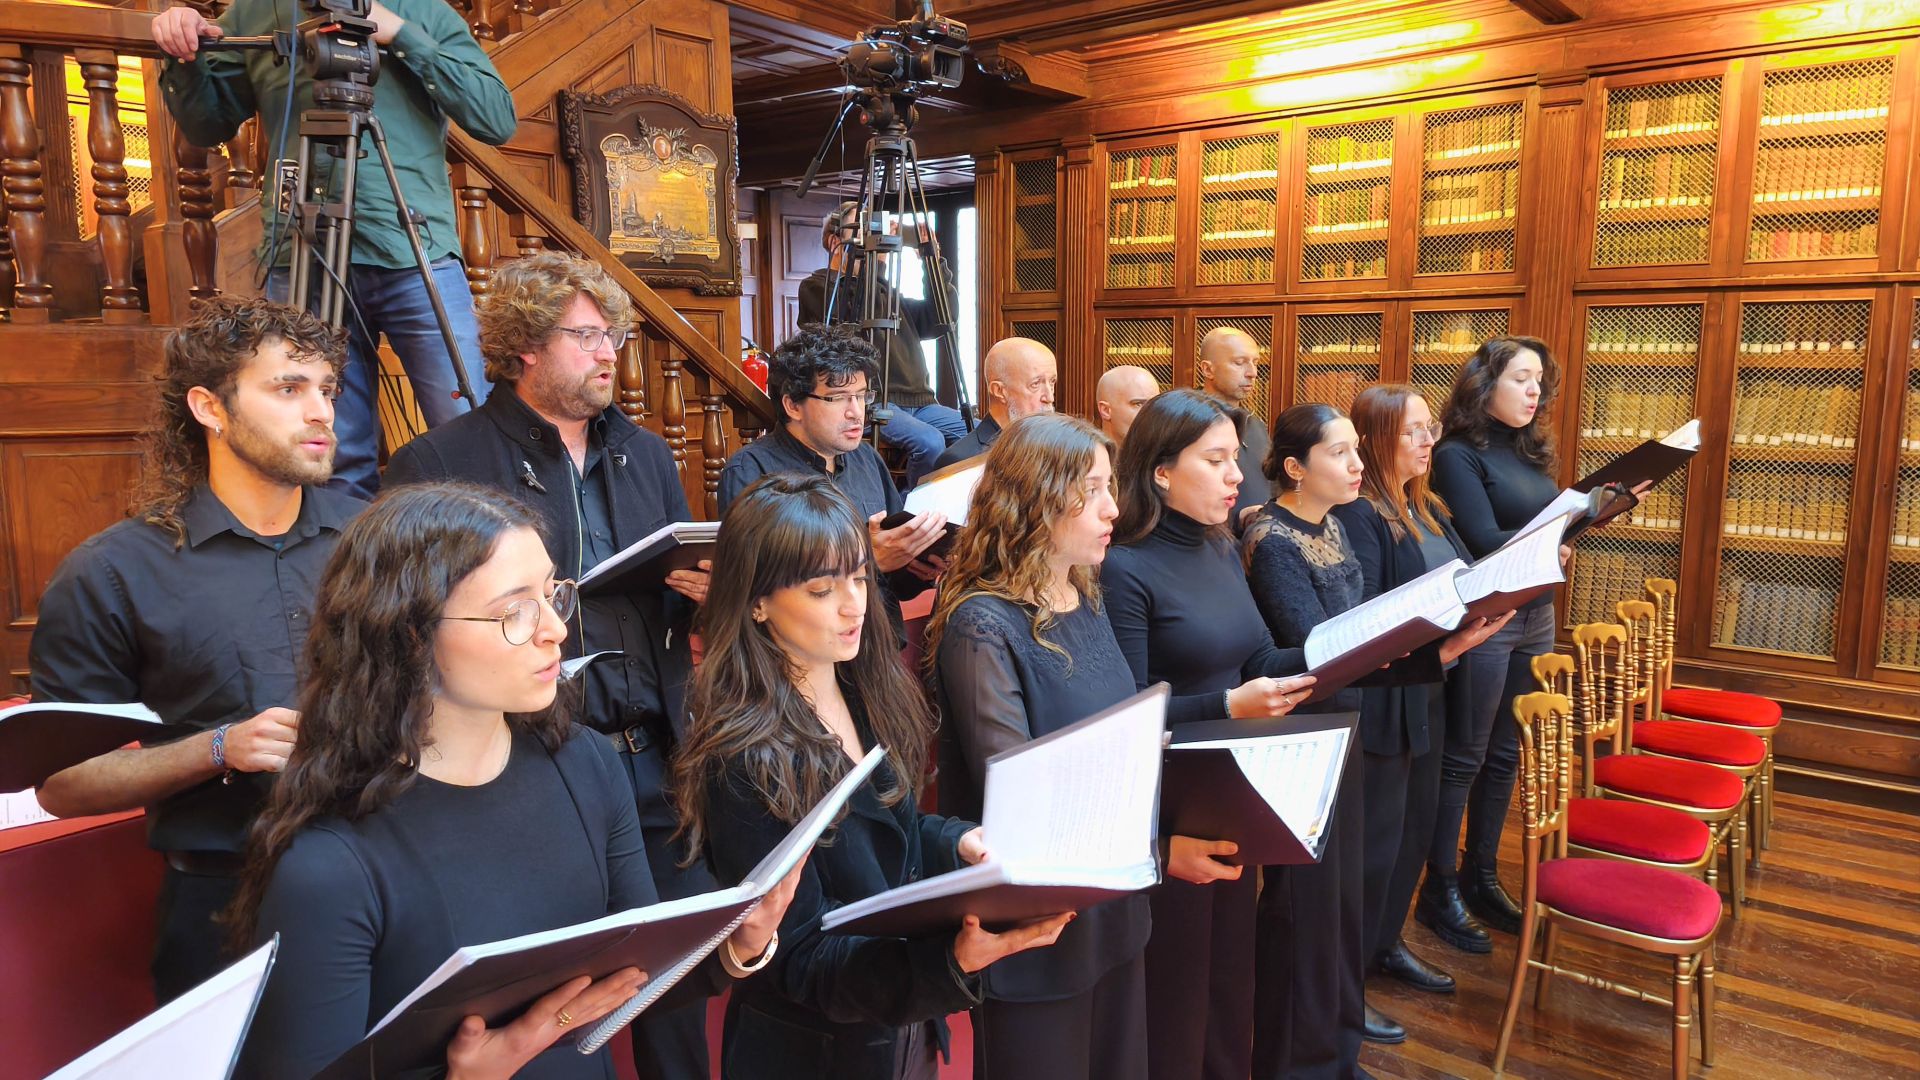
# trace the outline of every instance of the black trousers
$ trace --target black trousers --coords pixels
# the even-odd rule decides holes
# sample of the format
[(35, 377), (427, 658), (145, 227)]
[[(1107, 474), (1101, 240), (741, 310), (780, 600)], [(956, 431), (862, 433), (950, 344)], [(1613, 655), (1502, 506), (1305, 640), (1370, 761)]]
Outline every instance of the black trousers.
[(1255, 868), (1248, 867), (1239, 880), (1197, 885), (1171, 878), (1155, 888), (1149, 896), (1154, 930), (1145, 951), (1149, 1076), (1154, 1080), (1246, 1080), (1250, 1073), (1254, 1019), (1254, 916), (1256, 885)]
[[(675, 822), (664, 795), (665, 755), (655, 748), (639, 754), (621, 754), (633, 781), (651, 875), (662, 900), (678, 899), (718, 888), (704, 861), (682, 868), (683, 849), (671, 842)], [(632, 1040), (635, 1070), (640, 1080), (709, 1080), (711, 1074), (706, 1029), (707, 1003), (704, 998), (673, 1009), (648, 1009), (635, 1021)]]
[(1417, 757), (1406, 751), (1388, 755), (1364, 754), (1363, 763), (1366, 790), (1364, 851), (1366, 956), (1370, 959), (1394, 944), (1399, 938), (1431, 847), (1438, 803), (1442, 750), (1445, 736), (1446, 698), (1440, 683), (1424, 687), (1397, 688), (1392, 692), (1424, 695), (1429, 750)]
[(1148, 1080), (1148, 1052), (1145, 959), (1143, 954), (1113, 968), (1089, 990), (1065, 999), (1046, 1001), (1005, 1001), (989, 998), (972, 1012), (975, 1080)]
[(156, 913), (156, 940), (151, 969), (157, 1003), (162, 1005), (184, 994), (228, 965), (227, 928), (214, 920), (233, 900), (239, 885), (238, 877), (190, 875), (170, 866), (165, 870)]
[(1253, 1077), (1257, 1080), (1300, 1078), (1347, 1080), (1356, 1075), (1364, 1022), (1365, 943), (1363, 849), (1367, 791), (1360, 753), (1348, 754), (1332, 819), (1319, 863), (1265, 868), (1257, 915), (1256, 976)]

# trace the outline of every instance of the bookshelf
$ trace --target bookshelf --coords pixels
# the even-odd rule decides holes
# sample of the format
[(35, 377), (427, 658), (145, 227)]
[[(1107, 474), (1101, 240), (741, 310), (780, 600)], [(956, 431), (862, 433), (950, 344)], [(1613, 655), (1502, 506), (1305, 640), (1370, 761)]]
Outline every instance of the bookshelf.
[[(1029, 312), (1018, 312), (1009, 314), (1008, 335), (1028, 338), (1043, 344), (1057, 356), (1060, 348), (1058, 319), (1050, 314), (1045, 315)], [(976, 403), (976, 408), (984, 410), (984, 403)]]
[(1274, 320), (1268, 315), (1248, 315), (1226, 316), (1198, 315), (1194, 320), (1193, 344), (1195, 376), (1194, 385), (1199, 386), (1198, 364), (1200, 344), (1207, 334), (1220, 327), (1232, 327), (1245, 333), (1258, 345), (1262, 358), (1254, 386), (1240, 404), (1249, 414), (1253, 422), (1270, 425), (1272, 417), (1270, 388), (1275, 377), (1274, 356)]
[(1278, 133), (1271, 131), (1202, 141), (1200, 149), (1198, 259), (1195, 281), (1200, 286), (1261, 284), (1275, 281), (1280, 143)]
[(1722, 78), (1713, 77), (1607, 88), (1602, 106), (1602, 128), (1596, 187), (1592, 264), (1596, 268), (1708, 263), (1711, 253), (1710, 232), (1718, 173)]
[(1310, 402), (1333, 403), (1345, 410), (1362, 388), (1380, 379), (1385, 351), (1385, 312), (1379, 309), (1365, 310), (1321, 310), (1296, 312), (1294, 327), (1294, 370), (1289, 405)]
[(1418, 243), (1417, 275), (1507, 273), (1514, 271), (1519, 195), (1519, 167), (1522, 146), (1523, 108), (1521, 102), (1508, 102), (1461, 110), (1426, 114), (1422, 124), (1421, 192), (1417, 223)]
[(1135, 365), (1150, 371), (1164, 391), (1178, 386), (1174, 376), (1174, 351), (1176, 320), (1172, 315), (1146, 317), (1111, 317), (1104, 320), (1102, 332), (1103, 350), (1102, 370), (1123, 365)]
[(1299, 280), (1305, 283), (1381, 279), (1387, 277), (1394, 160), (1395, 120), (1383, 119), (1307, 128), (1304, 140), (1304, 194), (1301, 211)]
[(1765, 651), (1825, 659), (1835, 657), (1837, 623), (1847, 568), (1845, 557), (1872, 308), (1872, 300), (1766, 301), (1748, 299), (1740, 304), (1733, 370), (1733, 396), (1710, 641), (1715, 647)]
[(1880, 214), (1895, 63), (1893, 56), (1878, 56), (1841, 63), (1769, 70), (1762, 75), (1752, 163), (1751, 212), (1745, 259), (1755, 263), (1875, 257), (1880, 247)]
[[(1583, 476), (1648, 439), (1665, 435), (1695, 415), (1698, 364), (1705, 307), (1702, 303), (1678, 304), (1592, 304), (1586, 310), (1575, 421), (1561, 439), (1574, 447), (1574, 477)], [(1575, 561), (1562, 616), (1564, 626), (1614, 619), (1614, 602), (1639, 595), (1645, 577), (1680, 578), (1690, 468), (1648, 492), (1628, 523), (1618, 524), (1588, 534)]]
[(1016, 162), (1012, 166), (1011, 289), (1020, 293), (1049, 293), (1058, 290), (1059, 215), (1056, 166), (1053, 156)]
[(1511, 315), (1507, 308), (1413, 310), (1407, 381), (1421, 392), (1436, 420), (1443, 414), (1454, 380), (1461, 368), (1487, 339), (1508, 334)]
[(1170, 142), (1160, 145), (1112, 151), (1107, 160), (1106, 284), (1108, 288), (1169, 288), (1176, 285), (1176, 257), (1178, 226), (1179, 157), (1177, 144)]
[(1899, 424), (1896, 430), (1897, 449), (1886, 596), (1878, 654), (1879, 666), (1920, 672), (1920, 299), (1915, 300), (1910, 314), (1907, 370)]

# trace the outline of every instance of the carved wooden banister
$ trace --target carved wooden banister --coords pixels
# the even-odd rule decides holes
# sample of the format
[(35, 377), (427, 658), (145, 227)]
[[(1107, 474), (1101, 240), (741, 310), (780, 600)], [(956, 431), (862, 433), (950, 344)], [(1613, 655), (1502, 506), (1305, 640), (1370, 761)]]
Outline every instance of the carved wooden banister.
[(0, 44), (0, 155), (0, 175), (12, 238), (17, 274), (11, 315), (14, 323), (47, 322), (54, 302), (53, 289), (46, 281), (46, 203), (40, 134), (33, 120), (30, 97), (32, 65), (24, 48), (17, 45)]
[(132, 283), (133, 243), (130, 221), (130, 186), (117, 92), (118, 56), (111, 50), (79, 49), (74, 52), (89, 96), (88, 146), (91, 153), (97, 228), (105, 280), (102, 290), (103, 322), (114, 323), (143, 321), (138, 293)]

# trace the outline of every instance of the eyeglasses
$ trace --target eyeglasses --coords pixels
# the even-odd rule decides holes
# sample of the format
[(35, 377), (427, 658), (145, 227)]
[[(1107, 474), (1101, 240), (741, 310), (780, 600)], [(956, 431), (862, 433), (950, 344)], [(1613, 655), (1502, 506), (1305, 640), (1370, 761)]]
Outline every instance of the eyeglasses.
[(864, 407), (871, 407), (877, 399), (877, 392), (872, 389), (858, 393), (841, 393), (826, 395), (807, 393), (801, 396), (823, 402), (832, 409), (843, 409), (849, 404), (857, 400)]
[[(493, 622), (499, 624), (503, 636), (509, 645), (518, 646), (528, 643), (538, 630), (542, 616), (542, 601), (531, 599), (522, 599), (511, 604), (499, 615), (484, 617), (441, 616), (442, 621)], [(551, 593), (545, 598), (545, 604), (552, 608), (562, 624), (570, 619), (576, 607), (578, 598), (577, 587), (572, 580), (556, 581)]]
[(602, 328), (594, 327), (580, 328), (556, 327), (555, 332), (572, 336), (583, 353), (596, 354), (604, 344), (610, 345), (613, 350), (618, 351), (633, 335), (633, 331), (625, 328)]
[(1401, 432), (1401, 436), (1415, 445), (1431, 444), (1436, 443), (1442, 434), (1443, 426), (1441, 422), (1435, 421), (1423, 426), (1417, 426), (1406, 429)]

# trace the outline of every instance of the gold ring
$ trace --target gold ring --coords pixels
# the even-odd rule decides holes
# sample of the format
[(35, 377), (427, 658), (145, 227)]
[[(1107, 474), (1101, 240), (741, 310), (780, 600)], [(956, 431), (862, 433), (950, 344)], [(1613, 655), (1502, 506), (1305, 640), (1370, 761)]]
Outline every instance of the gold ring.
[(570, 1025), (574, 1019), (567, 1011), (562, 1010), (557, 1013), (556, 1019), (559, 1026), (564, 1027)]

